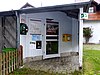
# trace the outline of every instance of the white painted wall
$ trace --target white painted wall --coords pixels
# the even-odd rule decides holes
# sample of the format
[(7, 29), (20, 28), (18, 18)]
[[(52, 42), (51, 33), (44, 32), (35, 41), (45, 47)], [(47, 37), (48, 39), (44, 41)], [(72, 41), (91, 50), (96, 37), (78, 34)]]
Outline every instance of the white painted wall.
[(79, 37), (78, 39), (79, 33), (79, 25), (77, 24), (79, 24), (77, 19), (72, 18), (72, 51), (74, 52), (78, 52), (78, 46), (79, 48), (78, 43)]
[[(28, 19), (30, 18), (37, 19), (41, 19), (42, 21), (42, 25), (41, 23), (43, 30), (42, 34), (43, 36), (43, 42), (45, 41), (44, 37), (45, 35), (44, 25), (45, 23), (46, 18), (54, 19), (55, 21), (59, 22), (60, 31), (59, 36), (60, 34), (59, 39), (59, 47), (60, 53), (69, 52), (74, 51), (78, 51), (78, 38), (77, 40), (78, 36), (77, 34), (78, 28), (77, 30), (78, 22), (78, 21), (67, 16), (65, 13), (61, 12), (44, 12), (42, 13), (38, 13), (30, 14), (26, 14), (26, 22), (29, 26), (29, 22)], [(23, 51), (24, 53), (24, 59), (26, 57), (30, 57), (39, 56), (43, 55), (43, 50), (45, 49), (44, 46), (45, 47), (44, 43), (43, 43), (43, 48), (39, 50), (30, 50), (29, 47), (30, 39), (30, 35), (28, 31), (28, 35), (27, 33), (26, 38), (24, 37), (21, 37), (21, 40), (24, 38), (25, 39), (26, 39), (26, 45), (25, 42), (22, 42), (25, 40), (21, 41), (21, 45), (22, 43), (23, 45), (25, 50)], [(72, 42), (63, 42), (62, 39), (62, 34), (72, 34)]]
[[(96, 44), (100, 43), (100, 21), (84, 21), (84, 26), (82, 27), (91, 27), (93, 31), (93, 35), (92, 33), (93, 36), (90, 38), (89, 43), (96, 43)], [(83, 39), (84, 41), (85, 43), (85, 39)]]

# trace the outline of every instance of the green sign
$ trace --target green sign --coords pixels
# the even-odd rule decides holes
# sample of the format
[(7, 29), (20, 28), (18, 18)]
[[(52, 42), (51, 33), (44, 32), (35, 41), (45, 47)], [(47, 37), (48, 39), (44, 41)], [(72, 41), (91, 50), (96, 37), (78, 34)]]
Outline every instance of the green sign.
[(88, 19), (88, 13), (82, 13), (81, 15), (81, 19)]

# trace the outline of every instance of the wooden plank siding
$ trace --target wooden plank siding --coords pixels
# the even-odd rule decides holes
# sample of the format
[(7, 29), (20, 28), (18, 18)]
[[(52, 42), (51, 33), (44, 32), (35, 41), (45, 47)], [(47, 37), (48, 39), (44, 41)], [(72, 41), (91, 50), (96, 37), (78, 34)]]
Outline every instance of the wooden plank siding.
[(2, 35), (2, 18), (0, 16), (0, 50), (2, 50), (2, 42), (3, 44), (2, 40), (3, 42)]
[(2, 50), (4, 48), (16, 48), (17, 46), (17, 29), (16, 16), (6, 16), (4, 17), (0, 17), (0, 50)]

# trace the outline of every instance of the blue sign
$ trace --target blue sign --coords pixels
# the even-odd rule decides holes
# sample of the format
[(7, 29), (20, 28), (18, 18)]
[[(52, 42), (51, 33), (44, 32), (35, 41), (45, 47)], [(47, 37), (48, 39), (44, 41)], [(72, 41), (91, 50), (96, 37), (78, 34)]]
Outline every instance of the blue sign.
[(32, 35), (32, 41), (37, 41), (42, 40), (42, 35)]

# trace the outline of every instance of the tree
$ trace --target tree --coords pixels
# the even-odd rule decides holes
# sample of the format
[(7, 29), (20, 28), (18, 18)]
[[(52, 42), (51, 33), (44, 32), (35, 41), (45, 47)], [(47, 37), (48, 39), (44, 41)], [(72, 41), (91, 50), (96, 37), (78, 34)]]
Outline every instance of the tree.
[(93, 34), (92, 28), (88, 27), (84, 28), (83, 29), (83, 36), (85, 39), (85, 43), (88, 43), (90, 38), (92, 37), (92, 32)]

